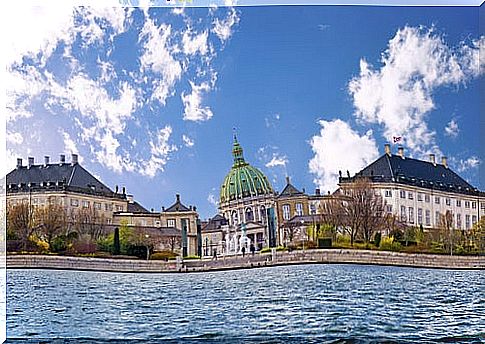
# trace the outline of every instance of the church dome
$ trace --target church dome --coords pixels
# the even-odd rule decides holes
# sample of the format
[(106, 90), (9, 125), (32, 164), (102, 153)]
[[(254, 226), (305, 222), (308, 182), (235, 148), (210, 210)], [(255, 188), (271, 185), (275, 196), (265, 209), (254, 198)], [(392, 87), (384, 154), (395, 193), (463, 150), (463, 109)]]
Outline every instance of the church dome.
[(252, 166), (244, 160), (242, 148), (235, 135), (232, 153), (234, 157), (234, 163), (231, 169), (225, 178), (220, 191), (220, 203), (262, 195), (270, 195), (274, 194), (273, 188), (265, 175), (258, 169)]

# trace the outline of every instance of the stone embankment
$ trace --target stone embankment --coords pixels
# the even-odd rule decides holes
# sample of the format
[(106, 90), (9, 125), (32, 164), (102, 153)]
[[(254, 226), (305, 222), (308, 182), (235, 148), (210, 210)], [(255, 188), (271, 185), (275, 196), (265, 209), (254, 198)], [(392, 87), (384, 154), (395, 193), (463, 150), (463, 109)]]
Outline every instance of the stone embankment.
[(158, 273), (169, 272), (194, 272), (241, 269), (269, 266), (276, 266), (298, 264), (313, 264), (317, 263), (330, 264), (354, 264), (377, 265), (388, 265), (425, 268), (462, 269), (485, 269), (485, 256), (455, 256), (420, 254), (413, 254), (379, 251), (335, 249), (313, 250), (286, 252), (275, 252), (263, 254), (220, 257), (216, 260), (209, 258), (197, 260), (151, 261), (132, 259), (118, 259), (75, 257), (43, 255), (7, 255), (7, 269), (48, 269), (93, 271)]

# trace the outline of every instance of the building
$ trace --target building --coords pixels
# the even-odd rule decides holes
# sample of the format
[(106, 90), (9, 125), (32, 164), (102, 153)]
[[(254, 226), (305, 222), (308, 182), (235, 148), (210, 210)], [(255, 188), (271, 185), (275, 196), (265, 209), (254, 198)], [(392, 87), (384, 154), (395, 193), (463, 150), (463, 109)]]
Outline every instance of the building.
[(162, 206), (161, 212), (157, 212), (149, 211), (137, 203), (130, 197), (128, 200), (128, 210), (117, 212), (113, 215), (113, 223), (117, 225), (124, 224), (131, 227), (150, 229), (158, 229), (161, 231), (165, 231), (170, 234), (175, 230), (179, 230), (180, 243), (179, 247), (183, 256), (199, 255), (199, 246), (198, 221), (199, 217), (195, 206), (185, 206), (182, 202), (178, 193), (174, 204), (167, 208)]
[(390, 144), (385, 144), (385, 154), (353, 176), (342, 177), (341, 172), (339, 180), (340, 191), (345, 194), (347, 188), (351, 188), (356, 179), (364, 177), (371, 181), (373, 187), (382, 197), (385, 202), (385, 211), (398, 217), (401, 222), (410, 226), (421, 226), (425, 229), (438, 228), (440, 224), (440, 218), (449, 211), (453, 216), (453, 222), (456, 229), (469, 230), (485, 213), (485, 200), (484, 193), (471, 185), (451, 169), (448, 165), (446, 157), (441, 158), (441, 163), (437, 163), (434, 154), (430, 154), (429, 161), (425, 161), (411, 158), (405, 156), (403, 147), (399, 147), (397, 154), (392, 154)]
[(43, 164), (35, 164), (34, 157), (29, 157), (27, 166), (22, 164), (22, 159), (17, 159), (17, 167), (6, 175), (6, 193), (8, 205), (15, 205), (22, 202), (27, 203), (34, 208), (52, 203), (62, 206), (71, 217), (83, 211), (92, 209), (92, 222), (112, 224), (113, 213), (128, 210), (128, 202), (125, 187), (120, 191), (116, 185), (115, 192), (105, 185), (79, 164), (77, 154), (72, 154), (71, 162), (66, 162), (65, 155), (60, 155), (60, 161), (55, 163), (50, 162), (49, 156), (45, 156)]

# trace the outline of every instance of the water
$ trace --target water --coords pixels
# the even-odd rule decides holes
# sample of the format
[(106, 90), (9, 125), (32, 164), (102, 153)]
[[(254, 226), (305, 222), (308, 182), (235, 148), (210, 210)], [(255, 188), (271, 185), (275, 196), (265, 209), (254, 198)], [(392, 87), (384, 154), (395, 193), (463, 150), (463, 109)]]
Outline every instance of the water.
[[(276, 343), (299, 342), (371, 342), (375, 341), (416, 342), (478, 342), (485, 339), (485, 279), (482, 271), (456, 271), (353, 265), (306, 265), (219, 272), (184, 274), (129, 274), (36, 270), (10, 270), (7, 275), (7, 336), (10, 342), (38, 342), (42, 338), (79, 338), (68, 342), (87, 342), (120, 339), (144, 342), (174, 341), (195, 342), (269, 342)], [(62, 342), (49, 339), (45, 342)]]

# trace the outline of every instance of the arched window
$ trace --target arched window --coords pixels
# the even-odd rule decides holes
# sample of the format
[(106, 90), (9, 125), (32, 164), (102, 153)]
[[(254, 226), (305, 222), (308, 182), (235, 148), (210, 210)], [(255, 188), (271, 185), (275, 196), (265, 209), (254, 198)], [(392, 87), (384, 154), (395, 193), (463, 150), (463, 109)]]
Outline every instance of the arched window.
[(245, 211), (246, 217), (245, 215), (246, 222), (252, 221), (254, 220), (254, 216), (252, 208), (248, 207), (248, 209), (247, 207)]
[(264, 206), (261, 206), (260, 211), (260, 222), (264, 223), (262, 224), (266, 223), (266, 210)]
[(235, 209), (232, 213), (232, 219), (233, 225), (237, 225), (239, 222), (239, 218), (238, 213)]

